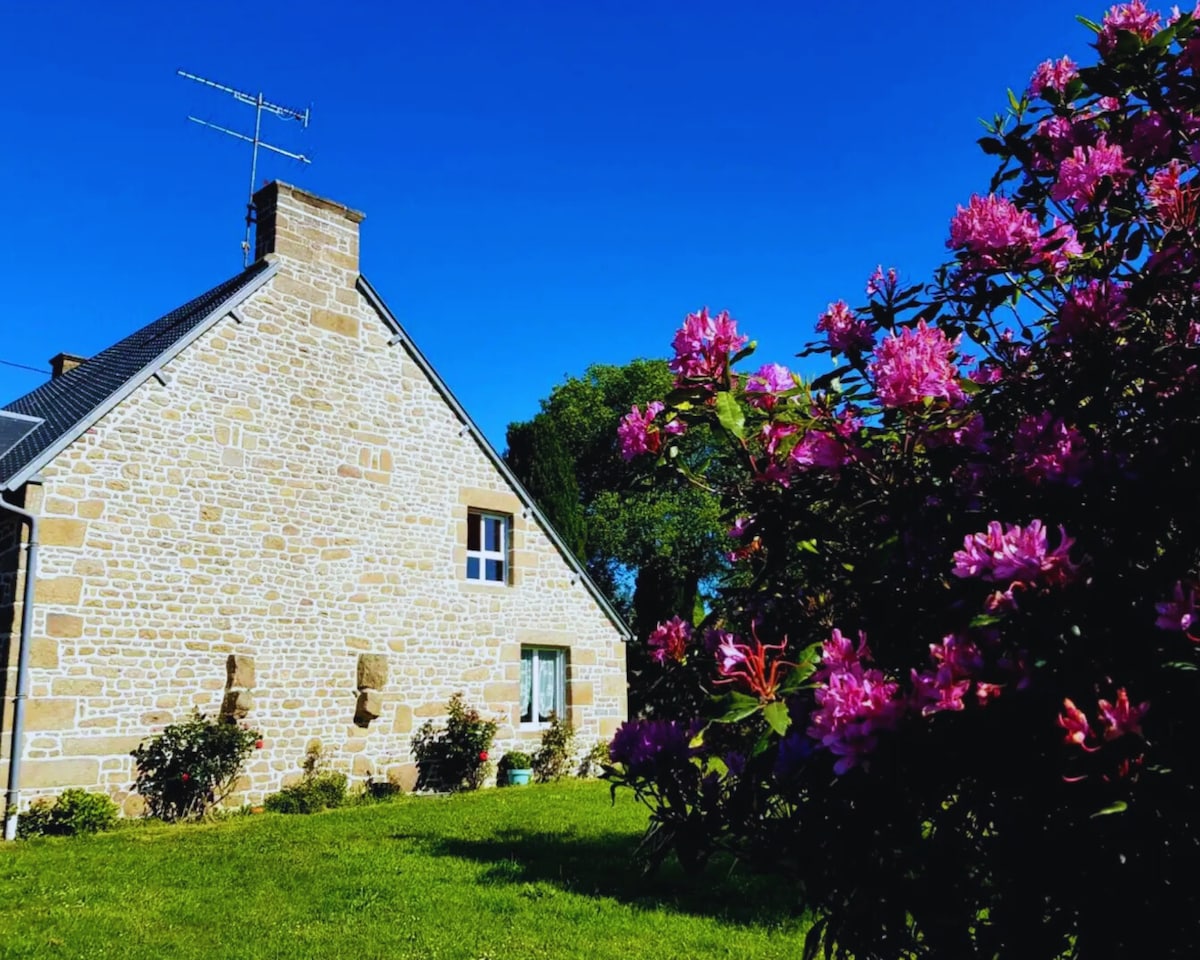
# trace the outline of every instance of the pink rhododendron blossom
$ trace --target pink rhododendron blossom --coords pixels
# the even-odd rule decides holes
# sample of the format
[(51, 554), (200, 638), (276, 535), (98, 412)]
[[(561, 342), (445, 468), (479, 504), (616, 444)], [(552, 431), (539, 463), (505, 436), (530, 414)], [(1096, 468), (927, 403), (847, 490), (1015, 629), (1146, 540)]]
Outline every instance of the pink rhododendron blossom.
[(1048, 548), (1046, 531), (1040, 520), (1033, 520), (1028, 526), (1004, 525), (997, 521), (990, 522), (986, 532), (968, 535), (964, 540), (963, 550), (955, 552), (953, 573), (960, 578), (977, 578), (996, 583), (1019, 583), (1025, 585), (1062, 583), (1076, 572), (1076, 568), (1069, 559), (1069, 551), (1074, 542), (1060, 525), (1060, 545), (1052, 550)]
[(983, 665), (983, 656), (974, 642), (956, 634), (949, 634), (939, 644), (930, 644), (930, 655), (935, 667), (931, 670), (911, 670), (914, 704), (925, 717), (943, 711), (961, 711), (965, 706), (963, 699)]
[(1064, 743), (1078, 746), (1089, 752), (1094, 752), (1098, 747), (1088, 745), (1087, 741), (1093, 734), (1087, 716), (1079, 710), (1071, 699), (1067, 698), (1064, 702), (1064, 713), (1057, 718), (1058, 725), (1065, 730)]
[(1103, 18), (1101, 31), (1097, 39), (1097, 47), (1102, 54), (1108, 54), (1116, 49), (1120, 31), (1126, 31), (1134, 34), (1144, 41), (1152, 38), (1158, 30), (1160, 22), (1160, 14), (1147, 8), (1142, 0), (1132, 0), (1128, 3), (1113, 5)]
[(1125, 155), (1120, 145), (1109, 145), (1102, 135), (1093, 147), (1075, 147), (1071, 155), (1060, 163), (1058, 179), (1050, 188), (1051, 197), (1061, 202), (1072, 201), (1081, 209), (1085, 208), (1093, 201), (1097, 187), (1105, 177), (1110, 178), (1114, 186), (1118, 188), (1126, 181), (1132, 172), (1126, 164)]
[(762, 702), (777, 700), (782, 668), (795, 666), (773, 656), (770, 652), (782, 653), (786, 648), (788, 640), (785, 636), (778, 645), (763, 644), (754, 634), (749, 643), (740, 643), (731, 635), (718, 646), (718, 671), (721, 675), (714, 683), (739, 683), (750, 693), (759, 697)]
[(1064, 56), (1057, 61), (1053, 60), (1046, 60), (1037, 67), (1031, 79), (1028, 89), (1029, 96), (1042, 96), (1047, 89), (1052, 89), (1061, 93), (1078, 74), (1077, 64), (1068, 56)]
[(869, 278), (866, 284), (866, 293), (869, 298), (881, 294), (886, 298), (893, 296), (898, 286), (898, 276), (895, 268), (888, 268), (886, 275), (880, 264)]
[[(1171, 13), (1167, 20), (1167, 26), (1173, 25), (1181, 19), (1184, 15), (1181, 9), (1178, 5), (1171, 6)], [(1198, 3), (1194, 9), (1187, 14), (1194, 19), (1200, 19), (1200, 3)]]
[(1147, 112), (1135, 121), (1128, 142), (1130, 153), (1134, 156), (1144, 159), (1158, 159), (1168, 155), (1174, 143), (1175, 136), (1170, 124), (1161, 114), (1154, 112)]
[(1158, 628), (1170, 631), (1181, 631), (1191, 636), (1190, 628), (1200, 622), (1197, 613), (1197, 592), (1195, 586), (1179, 581), (1175, 584), (1171, 599), (1156, 604), (1157, 618), (1155, 622)]
[(740, 350), (748, 341), (748, 337), (738, 334), (735, 320), (725, 310), (714, 317), (704, 308), (698, 312), (688, 315), (673, 339), (675, 356), (668, 365), (677, 376), (677, 381), (696, 379), (715, 379), (721, 377), (728, 368), (730, 356)]
[(1085, 442), (1080, 432), (1046, 410), (1040, 415), (1026, 417), (1020, 422), (1014, 440), (1014, 450), (1017, 461), (1027, 478), (1035, 483), (1045, 482), (1062, 483), (1073, 486), (1078, 485), (1089, 461)]
[(843, 443), (838, 439), (823, 431), (810, 429), (793, 448), (790, 457), (791, 461), (801, 468), (818, 468), (836, 470), (847, 461), (847, 452)]
[(1065, 117), (1055, 116), (1044, 119), (1040, 122), (1037, 129), (1038, 138), (1034, 143), (1037, 154), (1035, 161), (1035, 168), (1048, 171), (1071, 155), (1076, 147), (1089, 146), (1095, 142), (1094, 124), (1086, 120), (1075, 122)]
[(682, 663), (685, 659), (692, 636), (692, 625), (676, 616), (670, 620), (659, 623), (647, 639), (647, 645), (653, 649), (653, 658), (661, 664), (669, 660)]
[(1052, 343), (1063, 343), (1070, 339), (1098, 330), (1118, 328), (1127, 317), (1126, 294), (1127, 284), (1120, 281), (1106, 280), (1092, 280), (1085, 286), (1075, 288), (1069, 292), (1049, 336)]
[(1062, 273), (1069, 265), (1071, 258), (1082, 255), (1083, 250), (1074, 227), (1068, 222), (1055, 218), (1053, 228), (1035, 244), (1030, 265), (1040, 264), (1050, 272), (1055, 274)]
[(1031, 213), (1021, 210), (1006, 198), (992, 194), (983, 197), (973, 194), (966, 208), (959, 205), (950, 225), (950, 236), (946, 246), (967, 251), (969, 265), (975, 269), (992, 269), (1010, 265), (1012, 261), (1022, 258), (1041, 238), (1037, 219)]
[(875, 749), (879, 732), (895, 728), (906, 707), (899, 695), (899, 684), (887, 679), (881, 670), (865, 668), (864, 662), (869, 656), (864, 635), (860, 633), (857, 648), (836, 629), (830, 640), (824, 644), (822, 663), (818, 672), (819, 681), (814, 694), (817, 705), (811, 715), (807, 734), (836, 756), (834, 772), (841, 775), (863, 762)]
[(1170, 230), (1183, 228), (1191, 225), (1195, 219), (1196, 205), (1192, 188), (1181, 184), (1180, 179), (1183, 172), (1182, 164), (1177, 160), (1173, 160), (1170, 164), (1159, 170), (1151, 177), (1147, 191), (1147, 201), (1154, 207), (1157, 217), (1166, 229)]
[(760, 430), (760, 438), (766, 452), (769, 456), (774, 456), (782, 440), (798, 432), (799, 428), (796, 424), (773, 421), (767, 421)]
[(840, 301), (830, 304), (826, 312), (820, 315), (816, 329), (826, 334), (827, 341), (833, 350), (840, 353), (846, 353), (854, 350), (869, 351), (874, 343), (870, 325), (865, 321), (859, 319), (844, 301)]
[(657, 453), (661, 446), (661, 438), (658, 428), (652, 424), (654, 419), (665, 407), (660, 401), (653, 401), (647, 405), (644, 415), (636, 404), (631, 407), (631, 411), (623, 417), (617, 431), (620, 443), (622, 457), (626, 460), (630, 460), (639, 455), (646, 453)]
[(865, 632), (859, 630), (857, 646), (852, 639), (843, 635), (840, 629), (833, 628), (830, 639), (823, 642), (821, 662), (814, 676), (818, 679), (827, 678), (832, 672), (850, 669), (863, 662), (871, 660), (871, 654), (868, 646)]
[(1135, 707), (1131, 705), (1125, 688), (1120, 688), (1117, 692), (1117, 699), (1115, 705), (1103, 700), (1098, 701), (1101, 719), (1105, 727), (1102, 738), (1107, 742), (1128, 734), (1142, 737), (1141, 719), (1148, 711), (1150, 704), (1146, 701)]
[(931, 429), (922, 434), (927, 448), (932, 449), (949, 446), (957, 446), (975, 452), (982, 453), (987, 451), (991, 434), (987, 431), (985, 420), (981, 414), (971, 413), (964, 417), (960, 414), (956, 415), (949, 424), (939, 429)]
[(748, 402), (755, 406), (768, 411), (773, 409), (778, 399), (777, 395), (795, 389), (796, 383), (792, 372), (785, 366), (775, 363), (770, 363), (762, 366), (756, 373), (749, 376), (746, 383), (745, 391)]
[(928, 326), (922, 319), (915, 328), (907, 328), (884, 339), (876, 349), (876, 358), (870, 368), (880, 400), (886, 407), (902, 407), (921, 402), (927, 397), (944, 398), (957, 403), (963, 396), (959, 381), (960, 373), (952, 358), (960, 338), (950, 341), (942, 330)]

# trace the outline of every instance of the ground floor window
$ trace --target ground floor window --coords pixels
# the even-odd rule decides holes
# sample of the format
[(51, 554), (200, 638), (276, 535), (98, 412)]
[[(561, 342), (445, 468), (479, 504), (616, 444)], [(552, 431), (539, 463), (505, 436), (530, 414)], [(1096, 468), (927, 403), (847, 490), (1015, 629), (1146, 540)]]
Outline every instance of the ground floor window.
[(542, 725), (549, 722), (551, 713), (563, 718), (566, 704), (566, 690), (565, 651), (561, 649), (532, 647), (522, 647), (520, 677), (521, 710), (520, 723), (527, 725)]

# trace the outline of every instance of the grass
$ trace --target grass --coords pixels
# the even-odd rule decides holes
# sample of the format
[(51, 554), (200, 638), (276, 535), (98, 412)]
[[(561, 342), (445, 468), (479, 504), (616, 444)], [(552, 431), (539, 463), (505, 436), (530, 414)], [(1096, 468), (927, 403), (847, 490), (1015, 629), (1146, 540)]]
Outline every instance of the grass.
[(143, 958), (306, 958), (496, 960), (631, 958), (790, 957), (799, 953), (805, 926), (768, 882), (725, 868), (697, 876), (670, 865), (653, 878), (642, 877), (631, 859), (647, 815), (626, 795), (612, 807), (604, 784), (574, 781), (442, 798), (415, 798), (306, 816), (261, 815), (190, 826), (137, 825), (94, 837), (34, 840), (0, 847), (0, 957)]

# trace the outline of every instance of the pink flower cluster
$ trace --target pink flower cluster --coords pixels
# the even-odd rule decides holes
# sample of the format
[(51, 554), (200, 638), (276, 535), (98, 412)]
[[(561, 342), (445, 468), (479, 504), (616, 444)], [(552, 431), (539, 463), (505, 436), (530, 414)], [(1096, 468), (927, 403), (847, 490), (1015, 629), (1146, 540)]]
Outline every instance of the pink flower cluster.
[(1126, 164), (1126, 158), (1120, 145), (1109, 145), (1102, 135), (1093, 146), (1076, 146), (1070, 155), (1060, 163), (1057, 181), (1051, 186), (1050, 193), (1055, 200), (1062, 202), (1072, 201), (1080, 210), (1088, 207), (1094, 200), (1097, 188), (1105, 177), (1109, 178), (1117, 189), (1128, 179), (1132, 172)]
[(1093, 745), (1088, 742), (1094, 738), (1107, 742), (1129, 735), (1144, 737), (1141, 725), (1142, 718), (1148, 712), (1150, 705), (1147, 701), (1133, 707), (1125, 688), (1119, 688), (1115, 704), (1100, 698), (1097, 703), (1101, 729), (1098, 737), (1085, 714), (1070, 698), (1064, 699), (1064, 713), (1057, 718), (1058, 725), (1065, 730), (1064, 743), (1079, 746), (1087, 752), (1093, 752), (1099, 748), (1099, 744)]
[(888, 679), (880, 670), (863, 666), (871, 659), (865, 636), (860, 632), (857, 646), (834, 628), (831, 638), (823, 644), (822, 665), (815, 676), (818, 682), (815, 695), (817, 705), (811, 715), (807, 734), (836, 756), (834, 772), (840, 775), (863, 763), (876, 748), (879, 732), (895, 728), (905, 709), (904, 701), (899, 697), (899, 684)]
[(942, 330), (928, 326), (922, 319), (915, 328), (907, 328), (884, 339), (876, 350), (876, 358), (870, 368), (880, 400), (886, 407), (903, 407), (920, 402), (927, 397), (941, 397), (957, 403), (964, 397), (959, 383), (960, 371), (952, 360), (959, 340), (950, 341)]
[(1191, 225), (1196, 220), (1196, 204), (1193, 191), (1189, 186), (1181, 184), (1182, 165), (1177, 159), (1151, 176), (1147, 191), (1147, 201), (1153, 206), (1160, 221), (1167, 230), (1180, 229)]
[[(942, 711), (961, 711), (964, 707), (963, 699), (983, 666), (983, 656), (973, 641), (954, 633), (943, 638), (942, 643), (929, 645), (934, 669), (911, 672), (915, 704), (924, 717)], [(978, 693), (981, 704), (998, 693), (998, 688), (989, 684), (981, 684)]]
[(662, 426), (661, 430), (653, 421), (664, 409), (664, 404), (658, 401), (653, 401), (647, 405), (645, 413), (642, 413), (636, 404), (631, 407), (631, 411), (622, 418), (617, 430), (622, 457), (627, 461), (646, 453), (656, 453), (661, 449), (662, 433), (677, 435), (686, 432), (686, 424), (681, 420), (673, 419)]
[(830, 347), (836, 352), (843, 353), (854, 351), (869, 351), (874, 343), (870, 325), (865, 321), (858, 318), (845, 301), (840, 300), (829, 305), (828, 310), (819, 316), (816, 330), (825, 334)]
[(669, 362), (670, 369), (677, 375), (677, 380), (716, 379), (722, 376), (728, 368), (730, 356), (740, 350), (748, 341), (748, 337), (738, 334), (736, 322), (725, 310), (712, 318), (704, 307), (699, 312), (688, 315), (673, 339), (675, 358)]
[(1077, 336), (1102, 329), (1117, 329), (1127, 317), (1126, 294), (1127, 284), (1121, 281), (1105, 280), (1091, 280), (1086, 286), (1078, 287), (1070, 291), (1060, 311), (1058, 320), (1051, 331), (1049, 339), (1055, 343), (1063, 343)]
[(950, 235), (947, 246), (953, 249), (964, 249), (968, 253), (971, 264), (978, 268), (993, 268), (1010, 265), (1014, 258), (1020, 259), (1040, 241), (1040, 229), (1037, 219), (1031, 213), (1018, 209), (1009, 199), (993, 194), (983, 197), (972, 195), (966, 208), (960, 205), (950, 224)]
[(1014, 440), (1016, 458), (1026, 477), (1034, 483), (1047, 482), (1077, 486), (1089, 461), (1086, 444), (1080, 431), (1046, 411), (1039, 415), (1026, 417), (1020, 422)]
[(882, 294), (886, 299), (894, 296), (898, 286), (898, 276), (895, 267), (889, 267), (886, 274), (880, 264), (868, 279), (866, 286), (866, 293), (869, 298)]
[(793, 448), (790, 455), (791, 462), (801, 469), (817, 468), (831, 470), (836, 470), (845, 464), (849, 458), (848, 450), (842, 440), (824, 431), (818, 430), (809, 430)]
[(1061, 584), (1070, 578), (1078, 568), (1070, 561), (1069, 552), (1074, 542), (1060, 525), (1060, 545), (1052, 550), (1048, 548), (1046, 531), (1040, 520), (1033, 520), (1028, 526), (1004, 525), (997, 521), (990, 522), (986, 532), (971, 534), (964, 539), (964, 548), (953, 555), (954, 565), (952, 572), (960, 578), (979, 578), (985, 581), (1006, 584), (1010, 593), (1014, 586), (1028, 587)]
[(1172, 599), (1156, 604), (1157, 619), (1156, 626), (1163, 630), (1184, 632), (1195, 642), (1200, 642), (1200, 637), (1195, 637), (1189, 632), (1193, 626), (1200, 624), (1200, 617), (1197, 613), (1197, 591), (1194, 585), (1178, 581), (1174, 586)]
[(1128, 3), (1114, 5), (1105, 14), (1102, 21), (1102, 29), (1097, 39), (1097, 46), (1101, 53), (1107, 54), (1116, 49), (1120, 31), (1126, 31), (1134, 34), (1144, 41), (1153, 37), (1158, 30), (1160, 22), (1160, 14), (1147, 9), (1143, 0), (1132, 0)]
[(1043, 96), (1047, 89), (1053, 89), (1061, 94), (1075, 77), (1079, 74), (1077, 66), (1069, 57), (1064, 55), (1059, 61), (1046, 60), (1037, 67), (1031, 79), (1028, 90), (1029, 96)]
[(691, 624), (677, 616), (670, 620), (659, 623), (647, 639), (647, 645), (653, 649), (653, 657), (660, 665), (668, 660), (682, 663), (686, 657), (693, 633)]
[(796, 389), (796, 382), (793, 374), (787, 367), (776, 363), (770, 363), (764, 365), (747, 379), (745, 390), (747, 400), (752, 405), (768, 411), (773, 410), (778, 400), (778, 395)]

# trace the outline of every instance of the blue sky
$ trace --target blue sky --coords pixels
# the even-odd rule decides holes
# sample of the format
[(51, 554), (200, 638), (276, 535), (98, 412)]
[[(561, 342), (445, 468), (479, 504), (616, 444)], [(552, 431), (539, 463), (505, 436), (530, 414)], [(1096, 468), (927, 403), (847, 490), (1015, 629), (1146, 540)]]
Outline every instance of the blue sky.
[[(978, 118), (1003, 108), (1006, 87), (1023, 88), (1037, 61), (1066, 53), (1086, 59), (1089, 34), (1073, 20), (1076, 12), (1098, 19), (1103, 9), (1060, 0), (1014, 0), (1002, 5), (966, 3), (628, 2), (385, 3), (88, 3), (47, 0), (0, 10), (0, 173), (6, 229), (0, 232), (0, 359), (40, 367), (60, 349), (88, 355), (238, 271), (249, 160), (246, 146), (186, 122), (187, 113), (249, 130), (254, 112), (175, 76), (178, 67), (314, 111), (310, 130), (266, 117), (264, 136), (315, 159), (310, 168), (266, 155), (259, 176), (283, 179), (365, 211), (361, 267), (492, 440), (503, 449), (506, 423), (529, 417), (554, 384), (594, 362), (621, 363), (638, 356), (664, 356), (681, 316), (702, 305), (730, 309), (767, 359), (788, 362), (810, 336), (818, 313), (834, 298), (860, 302), (866, 277), (880, 261), (920, 280), (939, 261), (954, 205), (986, 186), (992, 164), (977, 149)], [(35, 387), (42, 377), (0, 365), (0, 403)]]

